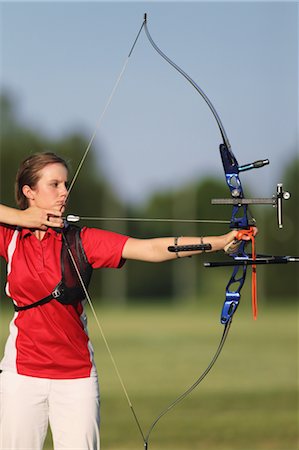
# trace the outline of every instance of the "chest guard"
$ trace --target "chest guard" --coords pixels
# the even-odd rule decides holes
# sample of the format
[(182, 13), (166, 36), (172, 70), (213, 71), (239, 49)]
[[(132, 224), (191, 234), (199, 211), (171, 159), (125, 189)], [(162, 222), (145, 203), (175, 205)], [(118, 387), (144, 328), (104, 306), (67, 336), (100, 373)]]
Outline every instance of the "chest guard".
[(88, 288), (92, 273), (92, 268), (87, 259), (82, 243), (80, 235), (81, 229), (74, 225), (68, 225), (62, 232), (62, 244), (60, 261), (61, 265), (61, 280), (50, 294), (46, 297), (29, 305), (20, 307), (14, 304), (15, 311), (21, 311), (33, 308), (47, 303), (54, 299), (63, 304), (68, 305), (75, 305), (86, 298), (86, 296), (74, 264), (75, 262), (85, 287)]

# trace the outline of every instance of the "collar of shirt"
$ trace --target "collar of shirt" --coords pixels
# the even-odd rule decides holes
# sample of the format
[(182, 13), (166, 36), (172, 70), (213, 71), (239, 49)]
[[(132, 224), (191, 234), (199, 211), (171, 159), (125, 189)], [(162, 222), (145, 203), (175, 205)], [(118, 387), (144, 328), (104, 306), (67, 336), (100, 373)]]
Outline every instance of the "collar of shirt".
[[(63, 231), (59, 229), (59, 230), (52, 228), (48, 228), (44, 235), (43, 239), (47, 239), (47, 238), (52, 236), (58, 240), (60, 241), (62, 240), (62, 236), (61, 231)], [(21, 228), (20, 233), (21, 231), (21, 238), (25, 238), (34, 234), (34, 230), (26, 228)]]

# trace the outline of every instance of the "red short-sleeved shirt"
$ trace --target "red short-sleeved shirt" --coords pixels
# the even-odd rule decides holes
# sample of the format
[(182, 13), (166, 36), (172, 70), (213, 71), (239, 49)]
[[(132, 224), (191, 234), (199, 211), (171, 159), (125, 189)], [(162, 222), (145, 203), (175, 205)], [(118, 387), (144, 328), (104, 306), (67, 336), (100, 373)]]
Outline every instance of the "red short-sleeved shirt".
[[(16, 372), (23, 375), (55, 379), (82, 378), (92, 376), (95, 372), (92, 346), (88, 338), (86, 317), (83, 306), (84, 302), (79, 303), (77, 307), (70, 305), (65, 305), (53, 300), (47, 304), (24, 311), (16, 312), (10, 324), (10, 333), (5, 348), (4, 357), (0, 364), (0, 369)], [(0, 225), (0, 256), (4, 257), (7, 262), (7, 276), (6, 293), (19, 306), (24, 306), (39, 300), (49, 295), (61, 279), (60, 257), (62, 241), (60, 233), (50, 228), (40, 242), (30, 230)], [(82, 228), (81, 233), (82, 242), (88, 260), (94, 269), (104, 267), (115, 268), (122, 267), (122, 250), (128, 237), (112, 232), (90, 228)]]

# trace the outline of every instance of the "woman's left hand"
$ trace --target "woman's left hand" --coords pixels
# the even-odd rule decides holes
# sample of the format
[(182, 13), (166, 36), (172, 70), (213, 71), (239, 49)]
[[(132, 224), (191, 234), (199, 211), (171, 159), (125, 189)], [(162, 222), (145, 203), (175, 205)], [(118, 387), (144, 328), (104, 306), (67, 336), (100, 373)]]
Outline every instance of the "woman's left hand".
[(236, 252), (240, 245), (242, 241), (250, 241), (252, 237), (256, 236), (258, 232), (258, 228), (256, 227), (251, 227), (247, 230), (234, 230), (227, 234), (226, 236), (228, 240), (223, 249), (226, 253), (231, 254)]

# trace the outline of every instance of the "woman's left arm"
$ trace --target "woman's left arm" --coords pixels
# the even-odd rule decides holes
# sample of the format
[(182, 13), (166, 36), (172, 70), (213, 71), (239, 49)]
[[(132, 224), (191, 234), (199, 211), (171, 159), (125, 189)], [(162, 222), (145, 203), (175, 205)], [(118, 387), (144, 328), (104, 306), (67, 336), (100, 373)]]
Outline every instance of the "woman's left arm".
[[(129, 238), (126, 243), (123, 249), (122, 256), (125, 259), (130, 259), (151, 262), (161, 262), (174, 259), (178, 257), (186, 257), (202, 253), (202, 251), (190, 251), (180, 252), (177, 254), (168, 251), (168, 247), (174, 245), (174, 241), (177, 238), (170, 237), (162, 237), (164, 238), (142, 239)], [(212, 248), (210, 251), (217, 251), (222, 250), (234, 241), (237, 234), (237, 230), (234, 230), (224, 235), (218, 236), (194, 237), (178, 237), (177, 240), (177, 245), (207, 244), (211, 244)], [(245, 236), (243, 239), (248, 240), (249, 238)]]

